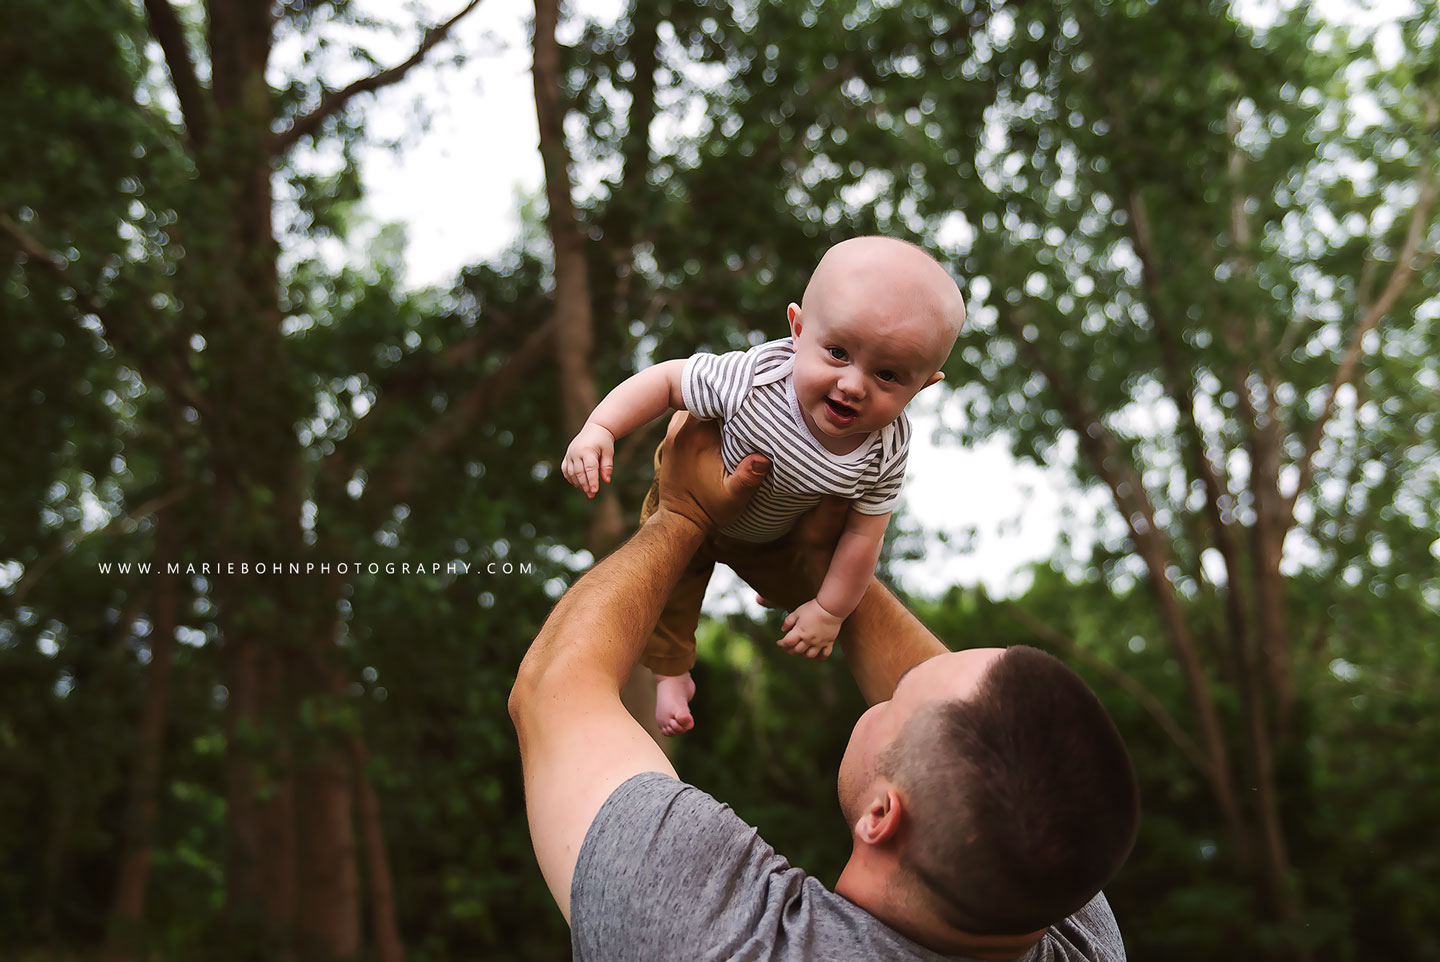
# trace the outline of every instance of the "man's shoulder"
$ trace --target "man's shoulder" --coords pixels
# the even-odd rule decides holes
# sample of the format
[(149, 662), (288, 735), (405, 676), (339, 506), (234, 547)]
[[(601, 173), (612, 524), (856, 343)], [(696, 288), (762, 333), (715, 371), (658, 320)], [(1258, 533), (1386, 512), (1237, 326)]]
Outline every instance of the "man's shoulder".
[(1122, 962), (1126, 959), (1123, 941), (1114, 915), (1103, 893), (1098, 893), (1091, 901), (1070, 916), (1050, 928), (1027, 962)]

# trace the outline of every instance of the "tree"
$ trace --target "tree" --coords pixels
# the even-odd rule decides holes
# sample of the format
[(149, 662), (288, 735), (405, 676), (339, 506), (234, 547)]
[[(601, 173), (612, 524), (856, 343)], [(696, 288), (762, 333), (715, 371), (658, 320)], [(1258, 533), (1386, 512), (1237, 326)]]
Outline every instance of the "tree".
[[(1294, 573), (1310, 558), (1381, 588), (1392, 577), (1433, 578), (1433, 561), (1415, 550), (1436, 527), (1435, 514), (1415, 501), (1430, 484), (1420, 467), (1434, 446), (1421, 432), (1435, 413), (1434, 396), (1416, 396), (1408, 384), (1434, 376), (1422, 317), (1435, 282), (1436, 104), (1419, 79), (1432, 69), (1418, 45), (1435, 30), (1432, 10), (1404, 22), (1407, 52), (1398, 68), (1370, 73), (1365, 90), (1339, 85), (1340, 63), (1306, 47), (1320, 27), (1297, 13), (1256, 38), (1215, 9), (1071, 5), (1049, 18), (1018, 15), (1013, 31), (1044, 46), (1004, 87), (981, 163), (973, 245), (966, 262), (986, 278), (974, 296), (981, 327), (962, 345), (955, 374), (986, 387), (970, 404), (969, 438), (1009, 431), (1017, 454), (1047, 461), (1068, 437), (1078, 444), (1077, 480), (1109, 489), (1125, 537), (1108, 565), (1110, 576), (1145, 581), (1188, 691), (1190, 751), (1227, 829), (1225, 853), (1253, 870), (1269, 917), (1281, 925), (1275, 953), (1305, 958), (1303, 885), (1293, 871), (1276, 771), (1301, 745), (1295, 678), (1312, 675), (1308, 659), (1333, 657), (1323, 634), (1317, 644), (1296, 634)], [(1345, 107), (1364, 95), (1384, 105), (1379, 123), (1362, 124)], [(1387, 522), (1385, 533), (1352, 513), (1365, 503)], [(1213, 599), (1214, 619), (1186, 613), (1195, 598)], [(1408, 567), (1387, 564), (1392, 542)]]
[[(60, 384), (122, 383), (139, 403), (111, 403), (118, 423), (135, 432), (123, 459), (106, 465), (40, 463), (27, 479), (32, 488), (51, 484), (60, 468), (105, 486), (105, 504), (115, 516), (164, 532), (172, 523), (148, 520), (166, 509), (203, 556), (228, 570), (202, 588), (216, 608), (216, 639), (223, 650), (227, 745), (227, 900), (235, 938), (295, 940), (308, 953), (351, 958), (359, 949), (359, 899), (351, 789), (354, 736), (341, 700), (345, 675), (334, 645), (344, 578), (325, 578), (321, 591), (247, 573), (258, 559), (297, 559), (307, 553), (301, 518), (313, 488), (337, 487), (335, 462), (325, 471), (295, 432), (318, 402), (312, 372), (302, 366), (295, 309), (320, 292), (281, 285), (273, 172), (301, 142), (338, 141), (346, 164), (332, 178), (289, 178), (302, 213), (336, 201), (354, 180), (348, 149), (356, 137), (355, 98), (399, 81), (445, 39), (478, 0), (423, 33), (410, 58), (341, 87), (323, 81), (329, 57), (308, 57), (280, 90), (266, 77), (277, 38), (358, 18), (346, 9), (303, 3), (276, 8), (218, 1), (181, 10), (158, 0), (145, 3), (143, 27), (130, 9), (97, 14), (80, 3), (29, 11), (25, 32), (7, 31), (17, 49), (16, 98), (23, 112), (52, 100), (38, 41), (60, 46), (89, 29), (102, 66), (78, 71), (60, 102), (78, 104), (68, 139), (37, 138), (49, 156), (18, 156), (21, 177), (7, 184), (0, 230), (10, 249), (8, 308), (71, 317), (79, 350), (54, 375)], [(132, 783), (129, 846), (115, 903), (115, 949), (123, 954), (126, 934), (143, 915), (171, 637), (151, 647), (150, 691)], [(57, 525), (31, 515), (17, 529), (38, 535), (5, 546), (21, 570), (15, 595), (28, 596), (55, 556), (73, 556), (79, 515)], [(164, 579), (148, 597), (129, 592), (121, 631), (138, 619), (169, 632), (175, 627), (173, 582)], [(474, 400), (421, 433), (431, 453), (453, 443), (476, 413)], [(383, 497), (402, 496), (424, 464), (387, 467)], [(31, 372), (21, 372), (14, 398), (44, 400)], [(131, 517), (131, 499), (154, 485), (162, 492)], [(471, 395), (484, 400), (498, 385), (482, 376)], [(32, 129), (54, 131), (53, 119), (24, 114)], [(58, 335), (31, 328), (16, 334), (29, 342)], [(161, 65), (145, 61), (152, 40), (164, 56)], [(170, 561), (169, 533), (152, 559)], [(158, 86), (143, 73), (153, 66), (169, 80)], [(15, 621), (24, 626), (34, 617), (16, 605)], [(51, 433), (44, 451), (65, 452)], [(80, 125), (93, 118), (99, 138)]]

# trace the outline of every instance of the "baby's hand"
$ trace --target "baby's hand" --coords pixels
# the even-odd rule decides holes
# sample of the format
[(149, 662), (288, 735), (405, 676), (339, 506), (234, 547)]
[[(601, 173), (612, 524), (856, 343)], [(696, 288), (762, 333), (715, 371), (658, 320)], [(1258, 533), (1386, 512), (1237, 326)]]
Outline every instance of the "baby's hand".
[(823, 659), (828, 658), (839, 629), (845, 619), (833, 615), (819, 604), (818, 600), (813, 599), (790, 613), (781, 626), (788, 633), (776, 644), (792, 653), (812, 659)]
[(597, 494), (601, 483), (611, 481), (615, 438), (608, 430), (597, 424), (587, 423), (570, 444), (562, 464), (562, 473), (566, 480), (592, 498)]

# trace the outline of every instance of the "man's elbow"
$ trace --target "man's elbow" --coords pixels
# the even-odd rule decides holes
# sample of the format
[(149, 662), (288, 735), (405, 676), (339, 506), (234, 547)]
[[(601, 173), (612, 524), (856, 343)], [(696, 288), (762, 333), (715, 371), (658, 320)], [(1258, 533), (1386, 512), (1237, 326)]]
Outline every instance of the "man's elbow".
[(512, 686), (507, 702), (507, 708), (513, 724), (518, 728), (521, 723), (521, 717), (526, 701), (526, 693), (523, 687), (521, 676), (517, 675), (516, 681)]
[(523, 723), (525, 714), (536, 701), (537, 690), (540, 686), (539, 677), (542, 673), (532, 657), (527, 656), (520, 665), (508, 698), (507, 706), (512, 722), (518, 729)]
[(539, 704), (551, 702), (571, 684), (574, 672), (569, 659), (558, 653), (554, 645), (542, 641), (543, 635), (533, 645), (520, 664), (506, 705), (512, 720), (518, 728), (529, 714), (533, 714)]

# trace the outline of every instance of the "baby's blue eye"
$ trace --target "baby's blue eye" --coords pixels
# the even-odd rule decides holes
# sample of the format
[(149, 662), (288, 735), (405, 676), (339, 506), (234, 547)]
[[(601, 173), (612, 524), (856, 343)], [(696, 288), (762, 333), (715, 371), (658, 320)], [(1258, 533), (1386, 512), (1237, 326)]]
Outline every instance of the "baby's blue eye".
[(892, 372), (888, 370), (878, 371), (876, 376), (883, 381), (894, 382), (898, 382), (898, 377)]
[(846, 360), (847, 355), (843, 348), (831, 346), (828, 350), (832, 357), (837, 360)]

